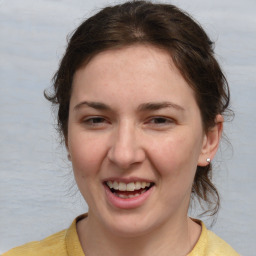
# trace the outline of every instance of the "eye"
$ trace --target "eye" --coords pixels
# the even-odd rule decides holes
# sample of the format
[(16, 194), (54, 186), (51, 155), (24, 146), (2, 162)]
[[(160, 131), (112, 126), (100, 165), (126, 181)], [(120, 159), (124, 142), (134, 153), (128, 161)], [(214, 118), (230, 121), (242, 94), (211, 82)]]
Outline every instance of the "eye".
[(150, 121), (150, 123), (159, 124), (163, 124), (170, 123), (170, 120), (166, 118), (162, 117), (154, 117), (156, 118), (152, 118)]
[(154, 127), (159, 128), (169, 127), (169, 126), (174, 124), (176, 122), (171, 118), (170, 118), (159, 116), (160, 117), (156, 116), (158, 117), (150, 117), (152, 118), (148, 119), (147, 124)]
[(94, 116), (96, 117), (88, 117), (83, 120), (83, 123), (87, 126), (91, 127), (100, 128), (105, 126), (110, 123), (103, 117), (99, 116)]

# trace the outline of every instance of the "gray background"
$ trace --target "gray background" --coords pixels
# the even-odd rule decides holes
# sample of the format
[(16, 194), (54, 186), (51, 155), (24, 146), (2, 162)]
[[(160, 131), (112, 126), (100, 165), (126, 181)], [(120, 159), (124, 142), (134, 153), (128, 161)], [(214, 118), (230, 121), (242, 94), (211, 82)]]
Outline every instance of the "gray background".
[[(54, 126), (54, 119), (49, 104), (43, 97), (43, 90), (51, 85), (50, 81), (64, 50), (66, 43), (66, 35), (70, 32), (85, 18), (95, 13), (98, 9), (114, 1), (98, 0), (94, 1), (76, 0), (71, 1), (65, 0), (0, 0), (0, 169), (0, 253), (10, 248), (32, 240), (38, 240), (69, 226), (74, 217), (86, 210), (86, 205), (81, 198), (75, 185), (65, 151), (58, 141)], [(202, 0), (166, 1), (175, 4), (192, 14), (203, 26), (216, 43), (217, 56), (229, 80), (232, 97), (232, 107), (236, 114), (234, 121), (225, 125), (226, 133), (233, 147), (224, 143), (219, 154), (214, 163), (216, 167), (215, 180), (222, 197), (222, 207), (213, 230), (243, 255), (254, 256), (256, 249), (256, 192), (255, 188), (256, 180), (255, 160), (256, 144), (255, 98), (256, 94), (256, 0), (237, 1), (225, 0), (206, 1)]]

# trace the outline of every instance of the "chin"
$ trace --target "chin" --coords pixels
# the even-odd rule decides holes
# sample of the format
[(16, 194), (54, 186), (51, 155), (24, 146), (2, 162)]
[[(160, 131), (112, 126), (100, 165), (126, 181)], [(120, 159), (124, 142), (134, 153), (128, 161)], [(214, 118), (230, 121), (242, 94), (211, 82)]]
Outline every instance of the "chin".
[(133, 238), (142, 236), (150, 232), (152, 228), (143, 226), (136, 226), (126, 225), (116, 226), (116, 225), (111, 227), (111, 232), (115, 235), (119, 237), (128, 238)]
[(132, 238), (142, 236), (150, 232), (155, 229), (156, 229), (159, 224), (160, 223), (155, 223), (155, 225), (153, 220), (150, 221), (146, 216), (142, 216), (139, 214), (129, 214), (125, 213), (127, 214), (122, 214), (118, 216), (114, 215), (112, 216), (112, 220), (107, 222), (105, 222), (105, 227), (116, 236), (127, 238)]

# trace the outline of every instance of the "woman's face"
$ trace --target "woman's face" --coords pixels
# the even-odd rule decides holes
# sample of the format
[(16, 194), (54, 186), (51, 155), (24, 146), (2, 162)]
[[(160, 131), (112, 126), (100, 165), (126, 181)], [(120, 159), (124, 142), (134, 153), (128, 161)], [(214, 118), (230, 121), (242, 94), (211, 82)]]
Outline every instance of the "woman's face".
[(207, 143), (207, 137), (204, 133), (199, 109), (192, 90), (181, 75), (166, 52), (152, 46), (135, 45), (121, 49), (105, 51), (95, 56), (86, 66), (80, 69), (75, 73), (69, 113), (67, 147), (71, 157), (75, 178), (79, 188), (89, 207), (89, 220), (95, 221), (102, 228), (113, 231), (120, 235), (138, 235), (186, 217), (189, 203), (192, 185), (197, 165), (205, 161), (206, 156), (202, 153)]

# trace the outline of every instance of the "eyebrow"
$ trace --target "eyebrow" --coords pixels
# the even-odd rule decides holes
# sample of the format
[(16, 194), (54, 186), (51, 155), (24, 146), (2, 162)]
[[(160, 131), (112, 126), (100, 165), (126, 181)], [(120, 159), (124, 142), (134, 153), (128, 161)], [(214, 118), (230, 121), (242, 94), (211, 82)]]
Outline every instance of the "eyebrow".
[(111, 108), (107, 105), (103, 103), (99, 102), (92, 102), (84, 101), (78, 104), (74, 107), (74, 110), (77, 110), (83, 106), (87, 106), (98, 110), (103, 110), (108, 111), (106, 110), (111, 110)]
[(153, 103), (149, 102), (151, 103), (145, 103), (140, 105), (138, 108), (139, 111), (144, 111), (142, 112), (146, 111), (159, 110), (165, 108), (173, 108), (180, 111), (185, 111), (185, 109), (181, 106), (177, 104), (170, 102), (159, 102)]
[[(144, 103), (138, 106), (138, 111), (142, 112), (153, 111), (159, 110), (165, 108), (173, 108), (179, 111), (185, 111), (185, 109), (181, 106), (177, 104), (170, 102), (150, 102), (148, 103)], [(111, 107), (103, 103), (99, 102), (97, 102), (83, 101), (75, 106), (74, 109), (75, 111), (82, 107), (82, 106), (86, 106), (99, 110), (110, 111), (112, 110)]]

